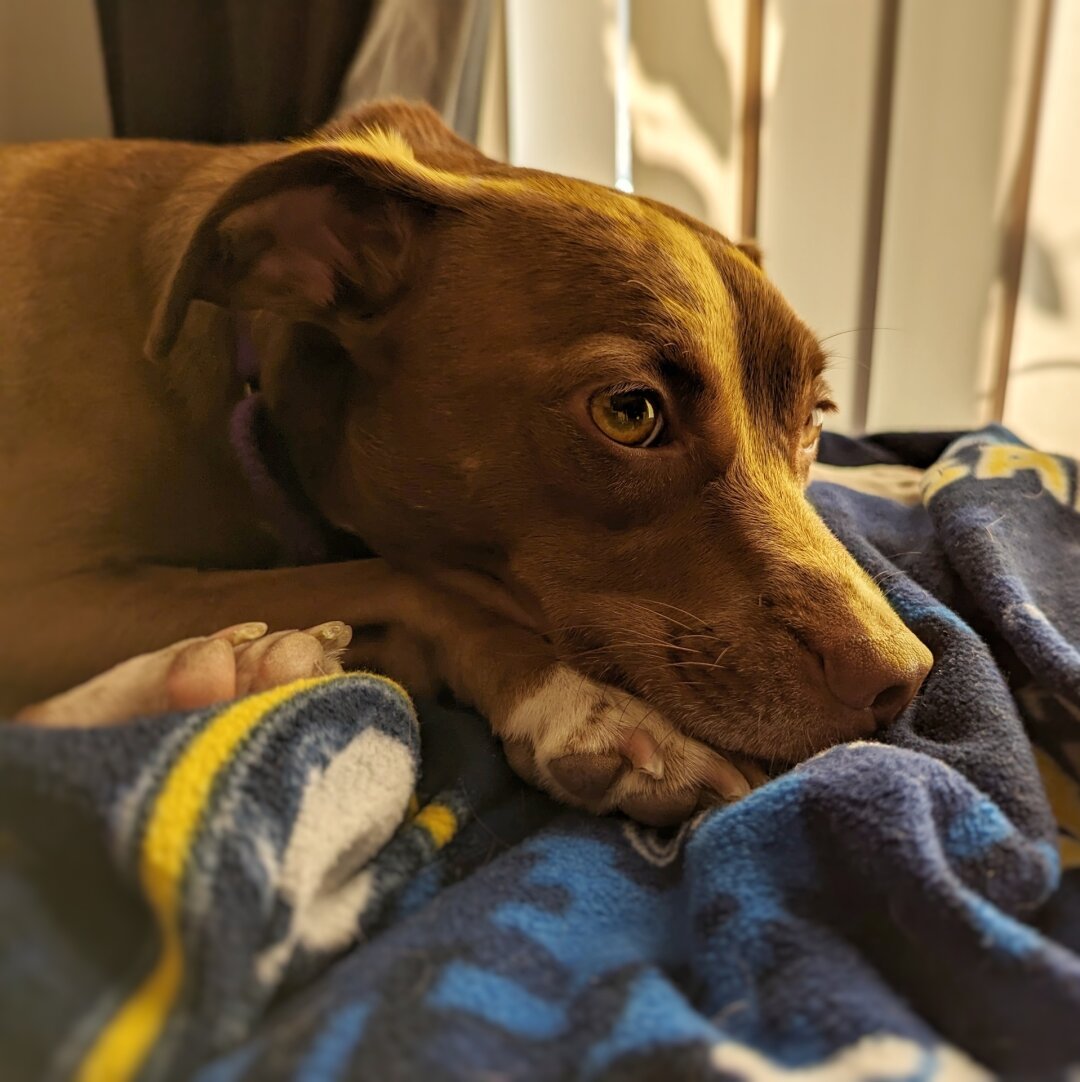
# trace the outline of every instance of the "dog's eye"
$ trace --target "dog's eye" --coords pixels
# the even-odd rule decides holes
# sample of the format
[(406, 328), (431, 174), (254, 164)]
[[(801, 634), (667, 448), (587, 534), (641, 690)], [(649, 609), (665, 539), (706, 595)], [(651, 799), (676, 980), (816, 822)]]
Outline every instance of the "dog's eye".
[(824, 410), (816, 407), (807, 417), (804, 427), (802, 447), (806, 449), (812, 448), (819, 440), (823, 424)]
[(622, 445), (643, 448), (654, 444), (663, 430), (664, 420), (659, 404), (658, 396), (648, 390), (632, 389), (616, 391), (602, 391), (593, 396), (589, 404), (590, 415), (601, 432), (610, 439)]

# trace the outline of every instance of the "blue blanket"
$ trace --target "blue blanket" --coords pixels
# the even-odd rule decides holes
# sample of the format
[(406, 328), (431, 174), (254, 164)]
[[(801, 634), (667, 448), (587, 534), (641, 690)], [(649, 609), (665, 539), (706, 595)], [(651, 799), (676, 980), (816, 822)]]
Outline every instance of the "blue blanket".
[(122, 729), (59, 732), (0, 727), (0, 1078), (105, 1080), (582, 1079), (802, 1079), (1063, 1078), (1080, 1063), (1080, 499), (1075, 463), (1036, 452), (997, 428), (950, 441), (926, 437), (827, 442), (824, 456), (835, 462), (908, 461), (927, 466), (924, 507), (910, 508), (826, 484), (812, 488), (813, 503), (937, 658), (924, 692), (880, 741), (834, 747), (733, 805), (703, 814), (677, 830), (659, 831), (562, 810), (512, 777), (479, 718), (431, 703), (414, 707), (394, 684), (363, 675), (308, 681), (201, 713), (147, 719)]

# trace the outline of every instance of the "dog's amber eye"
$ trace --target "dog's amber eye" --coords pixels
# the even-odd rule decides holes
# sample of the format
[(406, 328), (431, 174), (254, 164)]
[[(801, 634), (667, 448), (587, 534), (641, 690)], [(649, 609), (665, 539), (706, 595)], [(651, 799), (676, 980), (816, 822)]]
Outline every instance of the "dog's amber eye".
[(808, 450), (815, 445), (820, 437), (823, 424), (824, 411), (820, 408), (815, 408), (806, 419), (803, 436), (803, 447)]
[(605, 436), (622, 445), (643, 448), (655, 443), (663, 428), (663, 416), (660, 411), (657, 398), (652, 392), (637, 389), (621, 391), (602, 391), (592, 397), (589, 404), (590, 414), (595, 424)]

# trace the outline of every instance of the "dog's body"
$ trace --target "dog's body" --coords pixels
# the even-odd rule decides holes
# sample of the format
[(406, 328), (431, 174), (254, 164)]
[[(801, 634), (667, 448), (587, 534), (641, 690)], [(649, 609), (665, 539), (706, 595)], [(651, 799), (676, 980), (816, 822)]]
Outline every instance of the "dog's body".
[[(816, 342), (742, 250), (676, 212), (605, 189), (493, 163), (448, 133), (428, 110), (388, 103), (303, 143), (221, 149), (165, 143), (78, 143), (1, 149), (0, 496), (5, 512), (0, 528), (0, 709), (9, 711), (67, 687), (130, 655), (253, 617), (281, 627), (307, 627), (334, 616), (355, 626), (396, 625), (431, 646), (437, 676), (487, 713), (523, 771), (566, 800), (661, 821), (693, 808), (702, 787), (735, 791), (719, 750), (791, 760), (889, 721), (916, 691), (932, 660), (806, 504), (801, 492), (814, 451), (823, 359)], [(388, 558), (286, 568), (227, 441), (229, 415), (245, 390), (234, 365), (234, 310), (249, 311), (268, 406), (305, 493), (325, 518)], [(429, 585), (449, 571), (492, 586), (517, 623), (470, 598)], [(657, 414), (664, 442), (632, 444), (619, 434)]]

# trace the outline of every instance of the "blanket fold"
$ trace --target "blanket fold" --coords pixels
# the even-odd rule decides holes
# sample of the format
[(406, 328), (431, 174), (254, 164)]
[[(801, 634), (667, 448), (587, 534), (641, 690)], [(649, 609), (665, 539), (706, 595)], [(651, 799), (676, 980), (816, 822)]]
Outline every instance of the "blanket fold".
[(536, 1079), (945, 1079), (1073, 1077), (1080, 1064), (1080, 502), (1075, 462), (1033, 450), (1002, 428), (975, 433), (826, 441), (822, 452), (838, 464), (891, 461), (927, 466), (922, 506), (911, 508), (828, 484), (811, 486), (810, 500), (936, 658), (922, 693), (880, 740), (841, 745), (817, 756), (736, 803), (666, 832), (560, 809), (513, 777), (481, 720), (464, 711), (412, 703), (390, 682), (367, 674), (307, 681), (211, 710), (98, 731), (42, 731), (0, 726), (0, 1075), (5, 1079), (159, 1080)]

